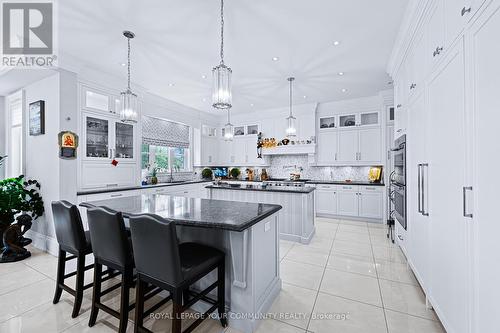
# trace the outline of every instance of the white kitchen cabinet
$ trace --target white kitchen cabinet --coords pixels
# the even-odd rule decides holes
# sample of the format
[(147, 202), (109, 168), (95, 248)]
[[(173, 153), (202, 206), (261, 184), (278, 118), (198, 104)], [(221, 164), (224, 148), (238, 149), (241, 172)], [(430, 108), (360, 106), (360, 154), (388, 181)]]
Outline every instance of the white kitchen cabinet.
[(359, 145), (359, 133), (357, 128), (352, 130), (343, 130), (339, 131), (338, 136), (338, 162), (347, 162), (358, 161)]
[[(407, 242), (409, 245), (407, 248), (411, 266), (418, 280), (423, 287), (425, 291), (430, 282), (430, 254), (429, 231), (430, 217), (421, 212), (423, 199), (421, 181), (427, 182), (426, 178), (422, 179), (422, 174), (425, 170), (423, 165), (429, 161), (427, 154), (429, 139), (429, 133), (427, 129), (427, 125), (429, 121), (427, 109), (425, 103), (425, 96), (422, 92), (412, 103), (409, 107), (409, 125), (407, 139), (407, 204), (408, 238)], [(424, 183), (424, 189), (428, 187)], [(424, 208), (428, 206), (426, 201)]]
[[(465, 179), (465, 117), (465, 70), (463, 45), (461, 41), (448, 53), (443, 64), (429, 82), (429, 114), (433, 118), (428, 124), (431, 145), (429, 145), (429, 166), (425, 169), (428, 180), (427, 189), (422, 192), (429, 199), (423, 198), (423, 204), (428, 203), (428, 213), (431, 220), (430, 227), (430, 243), (431, 299), (435, 308), (450, 332), (466, 332), (468, 325), (468, 291), (469, 266), (467, 262), (467, 246), (467, 220), (463, 215), (463, 190)], [(445, 123), (448, 130), (442, 130)]]
[(218, 161), (217, 162), (218, 154), (218, 141), (219, 141), (217, 137), (207, 136), (202, 136), (201, 141), (201, 164), (204, 166), (209, 166), (216, 165)]
[(338, 131), (334, 130), (327, 129), (318, 133), (317, 159), (317, 165), (331, 165), (337, 163), (338, 151), (337, 153), (338, 145)]
[(500, 276), (500, 264), (498, 266), (500, 225), (498, 221), (498, 190), (500, 186), (500, 177), (498, 177), (498, 166), (500, 162), (498, 151), (498, 144), (500, 140), (500, 133), (497, 126), (500, 121), (500, 100), (498, 96), (498, 87), (500, 87), (500, 49), (498, 45), (498, 33), (500, 29), (500, 1), (493, 1), (473, 25), (467, 37), (469, 41), (468, 50), (474, 65), (469, 79), (471, 90), (470, 99), (471, 103), (469, 120), (474, 119), (470, 126), (470, 135), (472, 139), (470, 165), (475, 174), (468, 179), (473, 190), (466, 191), (465, 214), (473, 214), (469, 221), (472, 231), (472, 253), (474, 266), (474, 291), (475, 297), (473, 301), (475, 311), (472, 332), (491, 333), (496, 332), (500, 326), (500, 317), (498, 309), (498, 295), (500, 295), (500, 286), (496, 277)]
[(395, 139), (396, 139), (405, 134), (406, 134), (407, 130), (408, 120), (408, 110), (406, 104), (403, 107), (403, 104), (398, 104), (398, 105), (395, 110), (394, 134)]
[(359, 199), (359, 216), (366, 218), (381, 219), (383, 216), (383, 187), (365, 186), (361, 186), (358, 193)]
[(109, 160), (108, 164), (97, 161), (86, 161), (81, 164), (80, 171), (80, 184), (79, 188), (84, 190), (102, 188), (111, 188), (133, 186), (138, 183), (137, 170), (138, 168), (136, 164), (119, 163), (114, 167)]
[(316, 206), (316, 214), (336, 215), (338, 214), (337, 205), (337, 186), (331, 185), (325, 185), (319, 184), (316, 188), (315, 194)]
[[(406, 88), (408, 92), (408, 100), (410, 101), (418, 94), (423, 90), (424, 86), (425, 79), (427, 74), (427, 61), (428, 57), (426, 55), (426, 34), (422, 32), (418, 33), (416, 37), (410, 53), (408, 57), (408, 62), (405, 66), (406, 70)], [(406, 102), (405, 106), (410, 103)]]
[(429, 60), (428, 62), (432, 68), (441, 60), (445, 51), (445, 33), (445, 23), (444, 0), (435, 0), (433, 5), (431, 9), (431, 12), (427, 26), (427, 31), (426, 35), (427, 41), (427, 48), (426, 55)]
[(366, 163), (373, 163), (373, 164), (381, 162), (382, 147), (381, 128), (377, 126), (376, 128), (360, 129), (358, 133), (359, 136), (358, 161)]
[(337, 210), (339, 215), (346, 216), (357, 217), (359, 213), (359, 195), (357, 186), (350, 186), (340, 185), (337, 194), (338, 202), (338, 206)]

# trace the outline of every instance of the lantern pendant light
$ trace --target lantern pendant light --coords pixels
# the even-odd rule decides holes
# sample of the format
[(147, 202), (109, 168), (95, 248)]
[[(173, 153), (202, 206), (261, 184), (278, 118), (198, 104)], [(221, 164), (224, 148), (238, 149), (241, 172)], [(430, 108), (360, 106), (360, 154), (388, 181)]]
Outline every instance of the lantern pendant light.
[(289, 111), (289, 117), (286, 118), (287, 123), (286, 126), (286, 136), (290, 138), (295, 137), (297, 132), (296, 125), (296, 119), (293, 115), (292, 110), (292, 106), (293, 102), (292, 97), (293, 97), (292, 92), (292, 88), (293, 82), (295, 79), (294, 77), (290, 77), (286, 79), (289, 81), (290, 88), (289, 89), (289, 97), (290, 99), (289, 104), (290, 102)]
[(224, 127), (224, 140), (227, 141), (232, 141), (234, 136), (234, 128), (230, 121), (230, 109), (228, 109), (227, 112), (227, 122)]
[(135, 34), (130, 31), (124, 31), (123, 34), (127, 39), (128, 48), (127, 69), (128, 80), (127, 89), (121, 93), (121, 104), (120, 117), (122, 122), (129, 123), (136, 123), (138, 119), (138, 106), (137, 95), (132, 92), (130, 84), (131, 82), (131, 78), (130, 63), (131, 65), (130, 56), (130, 40), (134, 38)]
[(224, 64), (224, 0), (221, 0), (221, 29), (220, 60), (220, 64), (213, 68), (212, 72), (213, 80), (213, 92), (212, 97), (213, 107), (217, 109), (228, 109), (232, 107), (232, 103), (231, 80), (232, 72), (231, 68)]

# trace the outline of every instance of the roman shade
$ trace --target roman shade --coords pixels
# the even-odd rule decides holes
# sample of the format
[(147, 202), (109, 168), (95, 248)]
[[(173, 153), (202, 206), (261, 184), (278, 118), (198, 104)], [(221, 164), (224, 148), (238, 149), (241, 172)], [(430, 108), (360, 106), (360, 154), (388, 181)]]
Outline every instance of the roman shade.
[(189, 127), (185, 125), (178, 123), (162, 119), (144, 116), (142, 119), (142, 140), (143, 144), (181, 148), (189, 148)]

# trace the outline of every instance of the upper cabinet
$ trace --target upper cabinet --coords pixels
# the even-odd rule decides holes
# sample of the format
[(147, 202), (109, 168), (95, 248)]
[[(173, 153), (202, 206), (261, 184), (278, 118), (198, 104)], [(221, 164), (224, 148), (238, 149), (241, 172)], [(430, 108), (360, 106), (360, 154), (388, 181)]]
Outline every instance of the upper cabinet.
[(431, 9), (431, 14), (428, 21), (427, 26), (427, 49), (426, 53), (430, 63), (434, 67), (441, 58), (445, 50), (445, 25), (444, 4), (444, 0), (436, 0), (434, 5)]
[(94, 88), (90, 87), (86, 85), (81, 85), (81, 109), (88, 111), (109, 113), (114, 115), (118, 115), (120, 108), (120, 101), (119, 97), (107, 92)]
[(345, 113), (333, 116), (319, 117), (318, 142), (316, 164), (321, 166), (334, 165), (361, 165), (382, 164), (382, 159), (381, 154), (383, 146), (380, 111), (366, 111), (362, 112)]

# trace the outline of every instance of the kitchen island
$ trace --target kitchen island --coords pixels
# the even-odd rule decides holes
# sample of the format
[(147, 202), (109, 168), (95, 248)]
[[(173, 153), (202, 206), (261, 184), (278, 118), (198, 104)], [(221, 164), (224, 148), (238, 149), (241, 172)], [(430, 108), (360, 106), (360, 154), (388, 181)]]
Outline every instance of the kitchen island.
[[(150, 194), (80, 203), (82, 207), (105, 207), (122, 212), (125, 218), (133, 214), (146, 213), (154, 214), (176, 223), (179, 242), (195, 242), (217, 248), (226, 253), (226, 306), (228, 310), (229, 326), (246, 333), (255, 332), (262, 317), (268, 310), (281, 289), (281, 281), (279, 273), (279, 244), (278, 223), (281, 206), (270, 204), (235, 202), (154, 194)], [(193, 286), (202, 290), (211, 285), (217, 274), (213, 272)], [(197, 303), (193, 309), (202, 312), (208, 309), (208, 304)], [(162, 254), (154, 254), (160, 261)]]
[(208, 193), (210, 199), (215, 199), (235, 201), (239, 202), (268, 203), (280, 205), (284, 208), (279, 211), (280, 222), (279, 227), (280, 239), (298, 242), (304, 244), (309, 244), (315, 233), (314, 219), (315, 215), (314, 201), (315, 191), (315, 187), (272, 186), (268, 186), (261, 184), (248, 184), (244, 185), (228, 184), (206, 186)]

